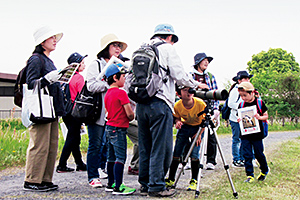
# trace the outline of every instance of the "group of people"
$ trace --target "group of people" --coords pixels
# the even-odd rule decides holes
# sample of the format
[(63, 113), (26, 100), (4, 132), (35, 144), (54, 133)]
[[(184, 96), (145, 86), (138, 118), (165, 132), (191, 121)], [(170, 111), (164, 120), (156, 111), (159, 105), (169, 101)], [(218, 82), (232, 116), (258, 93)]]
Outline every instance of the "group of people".
[[(72, 102), (85, 84), (87, 85), (88, 90), (94, 93), (102, 93), (102, 110), (99, 119), (94, 123), (88, 125), (88, 133), (89, 141), (86, 165), (83, 161), (80, 151), (80, 121), (65, 112), (63, 105), (63, 97), (58, 80), (60, 75), (49, 56), (63, 35), (54, 31), (48, 27), (43, 27), (37, 30), (34, 34), (36, 45), (34, 52), (41, 54), (43, 61), (36, 54), (30, 57), (27, 64), (26, 82), (29, 88), (33, 88), (35, 82), (40, 81), (43, 87), (48, 86), (50, 94), (54, 99), (53, 103), (57, 119), (53, 122), (46, 124), (35, 124), (29, 129), (30, 140), (27, 152), (25, 181), (24, 190), (41, 191), (57, 190), (58, 186), (52, 182), (58, 143), (58, 117), (62, 116), (68, 130), (68, 132), (56, 172), (69, 172), (75, 170), (67, 166), (67, 160), (72, 152), (76, 165), (76, 171), (87, 171), (89, 185), (93, 187), (103, 187), (99, 175), (99, 171), (101, 160), (105, 160), (108, 177), (108, 183), (104, 191), (122, 195), (131, 194), (137, 189), (125, 186), (123, 182), (124, 165), (127, 157), (127, 134), (134, 144), (134, 154), (127, 172), (138, 175), (138, 181), (141, 185), (140, 193), (156, 197), (169, 197), (176, 194), (176, 190), (167, 187), (173, 185), (176, 171), (189, 140), (194, 138), (199, 128), (205, 114), (197, 116), (207, 106), (204, 101), (194, 96), (190, 89), (203, 89), (214, 90), (218, 89), (215, 77), (207, 71), (208, 64), (214, 59), (203, 53), (197, 53), (194, 58), (194, 71), (190, 74), (186, 72), (173, 46), (179, 40), (172, 26), (168, 24), (160, 24), (155, 27), (154, 33), (147, 44), (151, 45), (161, 43), (157, 48), (159, 53), (159, 64), (163, 67), (168, 69), (168, 73), (161, 69), (160, 73), (165, 74), (167, 80), (151, 99), (144, 103), (136, 103), (129, 99), (126, 90), (130, 81), (127, 77), (128, 69), (119, 64), (106, 65), (113, 55), (125, 62), (130, 59), (124, 58), (121, 54), (127, 47), (127, 43), (120, 40), (113, 34), (104, 35), (101, 40), (101, 48), (96, 58), (87, 69), (86, 82), (80, 72), (85, 69), (84, 57), (77, 52), (68, 57), (68, 64), (79, 63), (78, 69), (69, 84)], [(195, 190), (196, 188), (199, 165), (199, 153), (201, 138), (200, 136), (191, 156), (192, 177), (188, 190)], [(216, 163), (216, 139), (214, 134), (208, 134), (207, 169), (214, 170)], [(261, 153), (262, 143), (255, 143), (249, 142), (245, 148), (250, 151), (253, 145), (255, 156), (261, 156), (258, 160), (262, 166), (265, 159)], [(219, 124), (219, 101), (213, 101), (213, 117)], [(253, 151), (243, 155), (248, 176), (253, 176), (248, 159)], [(178, 130), (174, 152), (173, 151), (173, 124)], [(243, 100), (248, 102), (249, 90), (244, 90), (248, 94), (241, 94), (244, 88), (239, 88), (240, 95)], [(266, 119), (266, 106), (257, 117), (259, 120)], [(269, 172), (264, 166), (261, 171), (264, 176)], [(105, 69), (104, 78), (99, 79), (98, 75)], [(175, 103), (176, 93), (181, 99)], [(241, 162), (243, 158), (233, 158)], [(169, 171), (169, 179), (165, 178)]]

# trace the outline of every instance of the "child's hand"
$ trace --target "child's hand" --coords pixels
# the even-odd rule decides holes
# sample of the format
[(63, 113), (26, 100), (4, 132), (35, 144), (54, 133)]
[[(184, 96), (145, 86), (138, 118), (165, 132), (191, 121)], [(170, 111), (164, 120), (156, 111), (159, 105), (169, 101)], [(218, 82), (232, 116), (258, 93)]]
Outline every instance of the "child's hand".
[(261, 116), (257, 113), (253, 116), (257, 119), (260, 120)]
[(183, 125), (182, 121), (178, 120), (175, 125), (176, 130), (177, 129), (181, 129), (182, 123)]

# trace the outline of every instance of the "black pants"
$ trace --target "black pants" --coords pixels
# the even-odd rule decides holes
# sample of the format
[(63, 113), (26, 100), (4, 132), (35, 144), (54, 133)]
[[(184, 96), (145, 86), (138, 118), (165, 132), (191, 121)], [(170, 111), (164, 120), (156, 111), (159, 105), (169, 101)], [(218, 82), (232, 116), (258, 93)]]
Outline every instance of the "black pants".
[(80, 146), (81, 136), (80, 137), (81, 122), (79, 121), (75, 118), (70, 115), (68, 115), (62, 118), (67, 127), (68, 131), (65, 143), (60, 157), (59, 164), (60, 167), (66, 167), (67, 163), (67, 161), (71, 153), (73, 155), (76, 165), (82, 165), (83, 163), (81, 154), (80, 150)]
[(216, 139), (214, 134), (210, 135), (211, 130), (210, 129), (208, 133), (207, 150), (207, 163), (211, 163), (214, 165), (218, 164), (216, 162), (217, 145)]

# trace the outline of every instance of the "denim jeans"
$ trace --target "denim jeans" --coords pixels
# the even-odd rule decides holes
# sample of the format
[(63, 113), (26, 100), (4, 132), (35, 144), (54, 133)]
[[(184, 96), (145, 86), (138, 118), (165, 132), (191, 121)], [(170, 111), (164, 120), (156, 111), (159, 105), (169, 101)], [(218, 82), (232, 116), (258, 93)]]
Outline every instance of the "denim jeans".
[(144, 104), (137, 104), (136, 111), (138, 123), (138, 135), (140, 151), (140, 156), (139, 183), (144, 187), (148, 188), (148, 192), (157, 192), (165, 190), (165, 176), (170, 166), (172, 158), (173, 142), (173, 120), (172, 111), (164, 101), (157, 98), (152, 98), (150, 103)]
[(90, 124), (92, 125), (88, 125), (88, 130), (89, 142), (87, 156), (87, 170), (89, 183), (92, 179), (97, 178), (99, 178), (99, 175), (98, 168), (100, 164), (100, 157), (99, 155), (102, 148), (102, 140), (105, 128), (105, 126), (101, 126), (96, 124)]
[(235, 122), (230, 120), (230, 123), (232, 131), (232, 151), (233, 161), (235, 161), (244, 160), (242, 152), (241, 144), (240, 133), (240, 127), (238, 122)]
[(107, 140), (107, 162), (118, 162), (124, 164), (125, 164), (126, 159), (127, 145), (127, 141), (126, 136), (127, 128), (120, 128), (108, 125), (106, 125), (105, 132)]
[(242, 143), (243, 155), (245, 159), (245, 169), (247, 176), (254, 176), (253, 163), (252, 165), (253, 155), (253, 151), (254, 149), (255, 157), (259, 163), (260, 167), (262, 173), (267, 174), (268, 172), (268, 167), (265, 155), (263, 154), (264, 150), (263, 141), (261, 140), (253, 141), (245, 139), (242, 139)]
[[(173, 157), (179, 157), (182, 155), (185, 148), (187, 145), (189, 149), (190, 148), (189, 145), (190, 145), (189, 138), (191, 138), (196, 134), (199, 129), (199, 126), (192, 126), (184, 124), (183, 124), (181, 128), (182, 129), (179, 129), (176, 137), (176, 141), (174, 150)], [(195, 159), (199, 159), (200, 155), (199, 156), (200, 146), (201, 145), (197, 146), (195, 145), (191, 154), (190, 157)], [(192, 140), (193, 142), (193, 139)]]

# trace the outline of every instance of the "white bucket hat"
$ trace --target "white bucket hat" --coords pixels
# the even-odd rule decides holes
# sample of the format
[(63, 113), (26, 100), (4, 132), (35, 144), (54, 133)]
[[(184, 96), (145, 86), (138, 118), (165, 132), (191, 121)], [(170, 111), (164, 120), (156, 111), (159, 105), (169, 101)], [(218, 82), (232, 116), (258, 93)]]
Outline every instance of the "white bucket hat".
[(34, 32), (33, 37), (34, 35), (35, 44), (36, 46), (40, 44), (47, 39), (55, 35), (56, 37), (57, 42), (62, 38), (63, 34), (63, 33), (56, 31), (47, 26), (44, 26), (39, 28)]
[(117, 42), (122, 43), (123, 47), (122, 46), (121, 52), (122, 52), (127, 48), (127, 44), (124, 42), (118, 39), (116, 35), (112, 34), (109, 34), (105, 35), (105, 36), (101, 38), (101, 48), (98, 54), (102, 51), (110, 44), (114, 42)]

